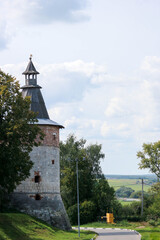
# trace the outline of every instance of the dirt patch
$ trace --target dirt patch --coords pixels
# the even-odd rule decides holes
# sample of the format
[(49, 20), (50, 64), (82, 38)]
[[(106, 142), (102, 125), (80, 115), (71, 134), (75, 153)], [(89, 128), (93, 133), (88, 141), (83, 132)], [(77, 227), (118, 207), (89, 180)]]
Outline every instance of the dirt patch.
[(140, 229), (145, 228), (145, 226), (144, 226), (140, 226), (135, 228)]

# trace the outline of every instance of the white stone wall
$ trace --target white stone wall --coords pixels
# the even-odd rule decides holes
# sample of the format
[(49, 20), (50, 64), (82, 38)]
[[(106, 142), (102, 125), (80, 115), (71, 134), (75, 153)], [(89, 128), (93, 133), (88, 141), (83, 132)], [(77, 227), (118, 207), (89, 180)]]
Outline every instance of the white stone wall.
[[(40, 146), (38, 147), (34, 147), (31, 153), (30, 154), (31, 160), (32, 160), (34, 164), (31, 170), (30, 171), (30, 177), (24, 181), (16, 188), (15, 192), (34, 193), (59, 193), (60, 191), (60, 176), (59, 155), (59, 149), (58, 147), (50, 146)], [(36, 174), (40, 176), (40, 181), (39, 183), (35, 183), (35, 178)]]

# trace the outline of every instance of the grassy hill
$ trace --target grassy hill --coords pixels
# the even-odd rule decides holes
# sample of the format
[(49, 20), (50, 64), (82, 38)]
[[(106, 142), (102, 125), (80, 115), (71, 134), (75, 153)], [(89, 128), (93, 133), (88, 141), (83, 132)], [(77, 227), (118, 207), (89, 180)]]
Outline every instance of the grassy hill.
[(94, 237), (95, 233), (87, 232), (85, 231), (81, 233), (81, 237), (79, 238), (77, 233), (76, 231), (72, 231), (68, 232), (64, 231), (54, 228), (49, 225), (30, 216), (25, 214), (19, 213), (0, 213), (0, 240), (52, 240), (69, 240), (76, 239), (85, 240), (89, 240)]
[(141, 191), (142, 187), (141, 179), (144, 179), (144, 191), (146, 191), (147, 192), (150, 188), (152, 184), (156, 182), (156, 176), (153, 174), (148, 174), (144, 175), (105, 175), (105, 176), (108, 181), (110, 185), (111, 186), (116, 190), (123, 186), (132, 188), (135, 191)]
[[(109, 185), (113, 187), (116, 190), (123, 186), (132, 188), (135, 191), (141, 191), (142, 187), (141, 180), (139, 179), (108, 179), (108, 181)], [(144, 184), (144, 191), (146, 191), (147, 192), (151, 186), (152, 185), (148, 185), (148, 180), (143, 181), (147, 184)]]

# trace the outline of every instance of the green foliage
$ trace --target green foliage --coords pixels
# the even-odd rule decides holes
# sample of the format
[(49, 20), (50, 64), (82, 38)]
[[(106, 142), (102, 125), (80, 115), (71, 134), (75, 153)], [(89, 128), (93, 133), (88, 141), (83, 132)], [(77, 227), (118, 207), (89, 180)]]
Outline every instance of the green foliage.
[[(135, 199), (141, 198), (142, 192), (143, 191), (136, 191), (135, 193), (135, 191), (131, 193), (130, 198), (137, 198)], [(143, 193), (145, 193), (144, 191)]]
[(81, 223), (83, 224), (89, 222), (91, 222), (95, 220), (94, 217), (96, 212), (95, 205), (92, 201), (85, 201), (81, 203), (80, 208), (80, 215)]
[(152, 193), (153, 195), (151, 196), (150, 203), (147, 210), (148, 218), (151, 219), (155, 220), (156, 222), (159, 218), (160, 220), (160, 190), (159, 186), (160, 188), (160, 183), (155, 184), (152, 188)]
[[(61, 191), (62, 197), (66, 207), (67, 208), (77, 203), (77, 182), (76, 177), (77, 179), (76, 170), (76, 159), (78, 159), (79, 177), (79, 188), (80, 202), (83, 202), (84, 200), (88, 200), (90, 199), (92, 195), (92, 191), (94, 180), (94, 167), (87, 155), (86, 150), (84, 147), (86, 140), (82, 139), (76, 142), (76, 138), (72, 135), (70, 135), (67, 140), (66, 144), (61, 142), (60, 145), (60, 153), (61, 175)], [(99, 159), (94, 160), (99, 162)]]
[(35, 123), (37, 122), (36, 118), (36, 114), (30, 110), (30, 99), (28, 98), (23, 99), (20, 89), (19, 83), (12, 77), (4, 72), (0, 71), (0, 167), (0, 194), (1, 198), (0, 205), (1, 205), (3, 196), (13, 191), (20, 182), (29, 176), (29, 172), (33, 164), (30, 159), (29, 154), (31, 151), (33, 146), (38, 146), (39, 143), (35, 140), (37, 135), (39, 135), (41, 140), (44, 137), (39, 128)]
[(160, 201), (159, 196), (160, 198), (160, 195), (151, 192), (144, 195), (143, 208), (143, 217), (141, 217), (141, 201), (139, 201), (133, 202), (127, 205), (123, 205), (120, 209), (116, 218), (118, 220), (127, 219), (128, 221), (132, 221), (149, 220), (154, 219), (156, 222), (160, 215), (160, 210), (159, 212), (160, 207), (159, 203)]
[[(80, 220), (81, 224), (83, 224), (94, 221), (95, 219), (94, 220), (95, 214), (95, 204), (91, 201), (85, 201), (80, 204)], [(67, 212), (70, 220), (71, 224), (78, 224), (77, 221), (77, 204), (74, 205), (68, 208)]]
[[(70, 217), (71, 222), (75, 224), (77, 223), (77, 190), (76, 159), (78, 159), (79, 177), (79, 189), (80, 203), (81, 217), (81, 221), (87, 221), (95, 219), (97, 215), (101, 215), (105, 214), (108, 208), (112, 208), (113, 206), (112, 202), (115, 200), (114, 195), (114, 190), (109, 186), (107, 181), (102, 173), (100, 165), (100, 160), (104, 158), (104, 155), (101, 151), (101, 145), (95, 144), (90, 145), (85, 147), (86, 140), (83, 139), (77, 140), (74, 135), (70, 135), (67, 139), (65, 143), (60, 142), (60, 148), (61, 180), (61, 194), (66, 208)], [(87, 212), (88, 217), (83, 213)], [(94, 205), (94, 210), (92, 209)]]
[(60, 154), (61, 176), (61, 192), (66, 208), (67, 208), (77, 203), (77, 185), (76, 177), (77, 179), (76, 170), (76, 159), (78, 159), (79, 179), (79, 188), (80, 202), (91, 199), (93, 194), (93, 188), (96, 177), (101, 175), (101, 169), (99, 166), (101, 158), (104, 158), (104, 154), (101, 151), (101, 145), (92, 145), (86, 148), (85, 147), (86, 140), (81, 139), (77, 142), (75, 135), (71, 135), (67, 138), (66, 143), (60, 143)]
[(129, 198), (130, 196), (134, 191), (132, 188), (126, 187), (124, 186), (122, 187), (117, 190), (116, 191), (116, 196), (119, 197), (125, 198)]
[(128, 227), (132, 225), (126, 220), (123, 220), (119, 222), (119, 226), (122, 227)]
[(94, 189), (94, 198), (93, 198), (95, 203), (97, 215), (99, 216), (103, 216), (107, 213), (105, 212), (112, 212), (114, 207), (114, 200), (115, 202), (114, 193), (115, 193), (113, 188), (109, 186), (109, 185), (106, 179), (105, 178), (101, 178), (95, 182)]
[(150, 221), (149, 219), (149, 224), (152, 226), (160, 226), (160, 219), (156, 219), (158, 220), (156, 221), (152, 219)]
[(77, 219), (77, 204), (75, 204), (71, 206), (67, 209), (67, 213), (70, 220), (70, 223), (73, 225), (78, 224)]
[(160, 193), (160, 182), (158, 182), (153, 185), (152, 186), (150, 192), (155, 193), (153, 194)]
[(140, 221), (141, 219), (140, 212), (141, 214), (141, 206), (140, 202), (132, 202), (131, 204), (125, 205), (121, 205), (121, 207), (120, 207), (117, 215), (115, 215), (115, 220), (118, 221), (126, 220), (131, 221)]
[[(137, 198), (141, 199), (142, 193), (142, 191), (135, 191), (137, 192), (132, 192), (130, 196), (130, 198), (134, 198), (139, 199)], [(144, 196), (148, 196), (150, 194), (148, 193), (144, 191), (143, 190), (143, 194)]]
[(153, 174), (154, 172), (159, 179), (160, 177), (160, 141), (157, 142), (148, 144), (143, 143), (143, 150), (138, 152), (137, 155), (137, 157), (141, 159), (139, 166), (140, 169), (149, 169)]

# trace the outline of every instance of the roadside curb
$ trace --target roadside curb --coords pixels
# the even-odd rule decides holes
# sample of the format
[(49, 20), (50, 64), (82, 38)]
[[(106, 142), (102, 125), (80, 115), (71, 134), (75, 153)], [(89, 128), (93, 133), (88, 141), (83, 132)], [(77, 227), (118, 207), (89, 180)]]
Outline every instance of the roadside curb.
[[(138, 235), (139, 235), (141, 239), (141, 234), (135, 230), (128, 229), (118, 228), (98, 228), (88, 227), (90, 228), (86, 227), (80, 227), (81, 230), (91, 230), (102, 229), (100, 230), (105, 229), (113, 230), (111, 229), (116, 230), (125, 230), (129, 231), (134, 232)], [(78, 227), (72, 227), (72, 229), (76, 229), (77, 231)], [(95, 237), (91, 239), (92, 240), (94, 240)]]
[[(90, 228), (88, 228), (80, 227), (81, 230), (93, 230)], [(89, 240), (95, 240), (98, 234), (97, 234), (91, 239)], [(72, 229), (77, 230), (78, 230), (78, 227), (72, 227)], [(94, 229), (96, 228), (92, 228)]]

